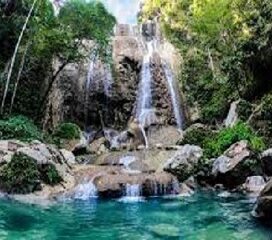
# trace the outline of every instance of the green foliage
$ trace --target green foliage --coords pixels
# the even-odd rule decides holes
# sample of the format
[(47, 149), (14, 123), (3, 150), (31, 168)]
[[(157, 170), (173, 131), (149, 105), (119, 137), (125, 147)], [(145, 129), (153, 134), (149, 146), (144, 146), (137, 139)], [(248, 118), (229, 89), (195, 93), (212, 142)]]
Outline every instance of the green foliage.
[(40, 167), (39, 168), (41, 179), (43, 182), (49, 185), (53, 186), (59, 184), (63, 180), (59, 174), (55, 166), (51, 164), (47, 164)]
[(226, 128), (217, 133), (215, 137), (211, 139), (212, 138), (207, 138), (204, 144), (204, 153), (206, 158), (212, 158), (220, 156), (226, 150), (233, 144), (239, 141), (243, 140), (247, 140), (249, 143), (252, 150), (256, 152), (259, 152), (265, 149), (265, 145), (262, 139), (263, 138), (258, 137), (254, 132), (247, 124), (241, 122), (237, 124), (232, 128)]
[(12, 159), (11, 162), (4, 166), (0, 173), (0, 185), (6, 192), (16, 194), (23, 194), (30, 193), (36, 190), (40, 189), (40, 175), (37, 164), (34, 160), (27, 157), (21, 154), (15, 154)]
[[(15, 81), (24, 49), (28, 46), (28, 51), (21, 77), (13, 111), (17, 114), (21, 114), (26, 115), (36, 120), (40, 120), (45, 102), (48, 95), (57, 76), (68, 63), (80, 61), (94, 52), (108, 60), (111, 52), (108, 46), (116, 22), (114, 18), (101, 3), (95, 1), (77, 0), (70, 0), (66, 1), (58, 16), (54, 12), (51, 0), (38, 1), (28, 24), (16, 59), (15, 66), (8, 94), (6, 112), (8, 112), (8, 103), (10, 102)], [(0, 7), (0, 73), (3, 70), (11, 58), (19, 35), (33, 0), (18, 0), (14, 6), (8, 12), (6, 6), (10, 1), (4, 2)], [(54, 58), (58, 58), (61, 63), (58, 69), (52, 69), (52, 62)], [(0, 77), (0, 92), (3, 92), (6, 77)], [(83, 44), (85, 39), (92, 40), (93, 46), (87, 46)]]
[(28, 142), (34, 140), (42, 140), (43, 138), (42, 134), (32, 121), (27, 118), (23, 116), (15, 116), (17, 117), (12, 117), (6, 120), (0, 120), (0, 139), (4, 140), (9, 139), (15, 139)]
[(205, 128), (193, 128), (186, 131), (184, 138), (179, 144), (183, 145), (186, 144), (191, 144), (199, 146), (203, 148), (204, 152), (204, 164), (208, 160), (212, 158), (218, 157), (224, 153), (231, 145), (242, 140), (248, 140), (251, 150), (257, 153), (261, 152), (265, 149), (265, 145), (263, 139), (257, 135), (249, 125), (242, 122), (238, 122), (234, 127), (230, 128), (225, 128), (219, 131), (215, 132)]
[(181, 142), (177, 143), (180, 145), (190, 144), (193, 145), (204, 147), (204, 145), (207, 140), (207, 139), (211, 139), (214, 137), (215, 133), (207, 128), (203, 127), (196, 127), (186, 130), (185, 134)]
[(251, 103), (245, 100), (240, 100), (240, 101), (237, 108), (237, 112), (240, 120), (243, 121), (247, 121), (253, 112), (253, 107)]
[(53, 137), (61, 139), (73, 140), (74, 139), (80, 139), (81, 134), (81, 130), (80, 129), (76, 124), (70, 123), (62, 123), (55, 129), (53, 133)]
[[(197, 103), (200, 108), (202, 121), (208, 123), (214, 123), (221, 122), (225, 116), (227, 107), (231, 101), (239, 98), (243, 98), (249, 101), (253, 101), (259, 98), (272, 89), (271, 75), (272, 63), (271, 59), (272, 51), (270, 44), (272, 40), (272, 29), (271, 25), (272, 19), (272, 2), (268, 0), (177, 0), (170, 1), (163, 0), (147, 0), (144, 5), (142, 19), (143, 20), (159, 15), (160, 22), (166, 36), (180, 51), (183, 58), (181, 79), (184, 93), (190, 105), (194, 105)], [(245, 117), (249, 113), (244, 109)]]

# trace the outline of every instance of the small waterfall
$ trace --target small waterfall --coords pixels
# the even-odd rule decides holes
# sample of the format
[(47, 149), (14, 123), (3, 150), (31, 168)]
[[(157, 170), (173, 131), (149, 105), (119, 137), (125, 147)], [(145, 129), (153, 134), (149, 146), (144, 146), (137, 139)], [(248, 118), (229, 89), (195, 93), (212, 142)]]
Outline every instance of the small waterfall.
[(171, 100), (174, 112), (174, 114), (177, 125), (178, 128), (181, 129), (183, 128), (183, 118), (182, 114), (180, 98), (178, 93), (176, 90), (177, 88), (174, 75), (169, 65), (170, 64), (164, 63), (163, 66), (167, 81), (169, 90), (171, 96)]
[(142, 189), (140, 185), (138, 184), (126, 184), (126, 197), (140, 197), (141, 195), (141, 191)]
[(96, 55), (92, 52), (90, 57), (90, 61), (88, 69), (87, 77), (86, 81), (85, 100), (85, 110), (84, 108), (85, 114), (85, 124), (87, 125), (88, 118), (89, 116), (88, 112), (89, 100), (90, 95), (91, 85), (94, 79), (94, 71), (95, 67)]
[(77, 186), (74, 192), (74, 199), (87, 200), (91, 198), (96, 198), (98, 197), (97, 190), (96, 186), (95, 186), (94, 182), (95, 176), (93, 179), (89, 181), (85, 181)]
[(108, 97), (112, 96), (111, 95), (113, 80), (111, 68), (110, 64), (106, 64), (104, 68), (105, 76), (103, 79), (104, 79), (103, 83), (104, 91), (105, 95)]
[(140, 124), (140, 128), (142, 132), (145, 142), (145, 145), (148, 150), (149, 146), (147, 136), (143, 126), (141, 125)]

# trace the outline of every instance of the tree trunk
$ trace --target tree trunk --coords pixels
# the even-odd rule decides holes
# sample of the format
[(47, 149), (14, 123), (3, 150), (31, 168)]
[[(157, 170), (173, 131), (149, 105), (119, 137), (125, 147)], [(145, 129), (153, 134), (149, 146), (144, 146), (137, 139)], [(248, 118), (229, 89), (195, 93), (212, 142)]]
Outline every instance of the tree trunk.
[(50, 81), (47, 89), (45, 93), (41, 102), (41, 110), (43, 109), (48, 96), (51, 90), (56, 79), (60, 73), (65, 67), (68, 63), (69, 62), (66, 62), (62, 64), (57, 71), (52, 77)]
[(18, 86), (21, 76), (24, 66), (27, 52), (29, 47), (29, 42), (25, 48), (21, 61), (19, 70), (16, 81), (13, 93), (10, 107), (9, 112), (9, 114), (11, 114), (13, 106), (17, 91)]
[(34, 0), (30, 9), (27, 17), (24, 24), (18, 39), (14, 52), (12, 58), (11, 63), (8, 74), (5, 87), (3, 98), (2, 100), (0, 114), (2, 115), (4, 111), (4, 108), (7, 95), (9, 86), (12, 73), (16, 58), (19, 48), (20, 45), (25, 31), (28, 23), (29, 21), (36, 4), (38, 0)]

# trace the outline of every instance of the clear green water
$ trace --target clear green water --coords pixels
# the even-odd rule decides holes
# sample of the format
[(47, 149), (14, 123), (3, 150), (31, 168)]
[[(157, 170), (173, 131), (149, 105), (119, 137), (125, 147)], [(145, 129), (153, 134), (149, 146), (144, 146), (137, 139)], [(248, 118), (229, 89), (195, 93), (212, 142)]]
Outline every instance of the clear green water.
[(235, 197), (229, 198), (219, 198), (214, 195), (205, 193), (201, 193), (190, 198), (180, 199), (162, 199), (156, 198), (143, 202), (126, 203), (115, 201), (106, 201), (96, 200), (67, 202), (44, 208), (36, 206), (26, 205), (5, 200), (0, 200), (0, 239), (25, 239), (29, 240), (33, 239), (56, 240), (76, 239), (103, 240), (143, 240), (170, 239), (199, 240), (233, 240), (237, 239), (246, 240), (257, 240), (261, 239), (268, 240), (272, 239), (272, 231), (263, 227), (250, 216), (252, 205), (247, 199)]

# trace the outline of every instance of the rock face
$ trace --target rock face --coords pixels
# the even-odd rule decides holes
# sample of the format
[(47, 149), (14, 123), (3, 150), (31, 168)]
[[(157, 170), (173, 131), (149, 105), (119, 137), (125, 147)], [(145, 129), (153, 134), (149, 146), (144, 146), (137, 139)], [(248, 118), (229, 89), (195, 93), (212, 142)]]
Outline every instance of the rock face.
[[(91, 126), (98, 130), (104, 127), (120, 130), (124, 130), (130, 118), (135, 115), (135, 104), (137, 96), (138, 85), (140, 81), (143, 59), (146, 53), (147, 41), (158, 37), (158, 42), (160, 46), (153, 55), (151, 60), (152, 88), (153, 106), (156, 107), (156, 113), (160, 119), (160, 124), (175, 124), (174, 115), (170, 96), (162, 60), (167, 55), (167, 61), (171, 66), (178, 62), (174, 58), (175, 49), (170, 47), (157, 36), (158, 28), (157, 24), (151, 27), (156, 29), (151, 31), (147, 25), (143, 26), (146, 37), (140, 34), (140, 27), (132, 27), (128, 25), (121, 24), (116, 26), (116, 33), (112, 40), (112, 48), (113, 66), (103, 62), (98, 57), (93, 55), (79, 63), (72, 63), (66, 66), (61, 72), (56, 80), (49, 97), (47, 108), (44, 119), (44, 128), (49, 129), (56, 127), (60, 122), (69, 121), (75, 122), (82, 127), (86, 127)], [(84, 41), (85, 49), (92, 49), (94, 44), (90, 41)], [(56, 59), (54, 65), (54, 69), (58, 69), (63, 63)], [(169, 55), (174, 56), (169, 59)]]
[(246, 181), (243, 185), (244, 190), (252, 195), (254, 195), (258, 196), (262, 190), (263, 190), (266, 184), (264, 178), (261, 176), (251, 176), (253, 177), (248, 177)]
[(257, 200), (257, 202), (253, 211), (253, 215), (256, 217), (260, 218), (264, 218), (271, 219), (272, 217), (272, 180), (270, 180), (260, 194), (260, 195)]
[(17, 141), (0, 141), (0, 151), (3, 151), (5, 155), (2, 155), (0, 160), (3, 165), (11, 161), (12, 158), (15, 153), (19, 153), (24, 156), (26, 156), (36, 161), (38, 165), (42, 166), (43, 165), (50, 165), (50, 164), (54, 165), (63, 179), (65, 180), (66, 174), (70, 174), (70, 169), (69, 165), (75, 164), (75, 159), (74, 155), (70, 152), (66, 150), (58, 150), (53, 146), (44, 144), (38, 141), (35, 141), (29, 144), (21, 143)]
[(203, 151), (200, 147), (191, 145), (185, 145), (180, 148), (173, 157), (168, 160), (164, 165), (164, 170), (171, 173), (176, 176), (177, 176), (180, 181), (184, 181), (185, 180), (192, 175), (199, 162), (199, 161), (203, 155)]
[(265, 151), (261, 154), (261, 159), (262, 169), (263, 169), (265, 174), (268, 176), (272, 176), (272, 149), (269, 149)]
[(214, 182), (223, 184), (226, 188), (234, 188), (242, 184), (246, 181), (247, 177), (252, 176), (258, 173), (259, 164), (258, 160), (250, 160), (250, 156), (251, 154), (248, 145), (248, 141), (240, 141), (229, 148), (223, 155), (216, 159), (213, 163), (212, 173), (214, 177)]

